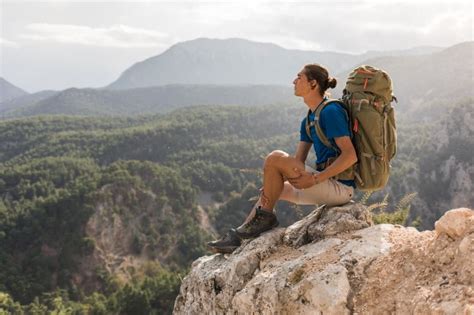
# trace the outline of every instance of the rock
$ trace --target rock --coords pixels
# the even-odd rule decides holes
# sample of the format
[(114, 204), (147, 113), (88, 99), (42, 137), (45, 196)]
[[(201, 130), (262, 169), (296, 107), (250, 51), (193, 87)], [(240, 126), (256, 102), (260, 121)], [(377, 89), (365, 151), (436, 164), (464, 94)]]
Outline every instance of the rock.
[[(381, 226), (374, 227), (357, 236), (355, 240), (342, 246), (342, 240), (330, 236), (368, 226), (373, 223), (366, 208), (357, 204), (350, 204), (345, 206), (329, 208), (323, 207), (318, 208), (305, 218), (286, 229), (278, 229), (265, 233), (258, 238), (244, 243), (236, 252), (229, 256), (217, 255), (202, 257), (193, 263), (192, 271), (183, 281), (180, 294), (176, 300), (174, 314), (218, 313), (233, 310), (243, 314), (253, 313), (274, 314), (275, 310), (291, 313), (297, 312), (311, 314), (317, 309), (329, 314), (341, 314), (350, 313), (347, 302), (351, 289), (345, 263), (360, 260), (360, 264), (367, 262), (367, 258), (384, 252), (388, 246), (386, 241), (380, 241), (387, 237), (389, 228)], [(329, 264), (342, 259), (342, 264)], [(288, 298), (282, 301), (282, 291)], [(321, 241), (311, 243), (315, 239)], [(334, 223), (340, 222), (339, 227)], [(314, 271), (315, 266), (320, 270)], [(312, 263), (301, 263), (308, 261)]]
[(437, 221), (435, 223), (435, 229), (438, 235), (444, 233), (448, 235), (452, 238), (458, 238), (464, 235), (469, 232), (474, 231), (474, 211), (467, 208), (461, 208), (457, 209), (454, 209), (447, 212)]
[(474, 257), (474, 235), (470, 235), (472, 236), (467, 236), (463, 238), (459, 245), (459, 251), (461, 255), (473, 255)]
[(215, 255), (202, 257), (195, 261), (190, 272), (183, 281), (174, 308), (174, 314), (396, 314), (467, 314), (473, 309), (474, 293), (472, 288), (474, 276), (473, 234), (469, 232), (469, 227), (455, 229), (465, 231), (455, 240), (437, 232), (419, 232), (415, 229), (387, 224), (373, 225), (368, 212), (362, 205), (349, 204), (344, 206), (331, 208), (319, 207), (302, 220), (285, 229), (281, 228), (270, 231), (253, 240), (247, 240), (231, 255)]
[(284, 243), (291, 246), (298, 247), (307, 243), (344, 232), (356, 230), (368, 227), (373, 224), (370, 213), (365, 206), (358, 203), (349, 203), (345, 205), (337, 207), (330, 207), (322, 206), (318, 208), (301, 220), (292, 225), (286, 229), (284, 237)]
[(253, 240), (246, 242), (230, 256), (218, 254), (210, 256), (201, 257), (192, 264), (192, 272), (183, 280), (180, 291), (180, 295), (176, 298), (174, 313), (183, 314), (212, 314), (222, 312), (230, 308), (235, 294), (243, 289), (248, 281), (253, 277), (256, 270), (260, 268), (260, 262), (273, 253), (281, 242), (284, 229), (279, 228), (268, 232)]

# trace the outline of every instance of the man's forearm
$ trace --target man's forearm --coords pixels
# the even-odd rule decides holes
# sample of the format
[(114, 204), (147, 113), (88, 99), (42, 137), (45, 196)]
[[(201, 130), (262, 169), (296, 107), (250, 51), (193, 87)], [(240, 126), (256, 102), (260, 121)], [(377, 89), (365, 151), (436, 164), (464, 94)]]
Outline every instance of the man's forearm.
[(342, 153), (334, 162), (321, 172), (318, 175), (318, 181), (320, 182), (335, 176), (339, 174), (357, 162), (357, 158), (355, 155), (348, 153)]

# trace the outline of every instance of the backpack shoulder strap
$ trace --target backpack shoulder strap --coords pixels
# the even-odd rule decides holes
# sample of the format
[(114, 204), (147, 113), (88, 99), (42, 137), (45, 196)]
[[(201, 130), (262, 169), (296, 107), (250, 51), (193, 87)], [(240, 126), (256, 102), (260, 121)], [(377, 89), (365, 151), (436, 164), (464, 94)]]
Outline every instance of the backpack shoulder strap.
[(328, 105), (335, 102), (337, 103), (341, 103), (341, 101), (334, 99), (328, 99), (317, 107), (315, 111), (315, 120), (314, 118), (315, 125), (315, 129), (318, 136), (321, 141), (325, 146), (334, 149), (338, 154), (340, 150), (331, 143), (322, 130), (322, 129), (319, 122), (321, 111)]
[(311, 111), (309, 108), (306, 118), (306, 124), (305, 122), (306, 133), (309, 138), (313, 142), (314, 142), (311, 135), (310, 128), (314, 126), (315, 124), (315, 122), (314, 121), (310, 121), (309, 117), (311, 113)]

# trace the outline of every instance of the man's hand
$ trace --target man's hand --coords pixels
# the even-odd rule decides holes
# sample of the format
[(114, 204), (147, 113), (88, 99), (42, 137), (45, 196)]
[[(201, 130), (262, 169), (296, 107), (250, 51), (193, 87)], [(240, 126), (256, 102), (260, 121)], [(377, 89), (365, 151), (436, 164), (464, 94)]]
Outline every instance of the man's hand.
[(319, 182), (317, 173), (315, 174), (297, 169), (295, 167), (294, 171), (300, 174), (299, 175), (299, 176), (292, 178), (288, 178), (288, 182), (294, 187), (298, 189), (303, 189), (308, 188), (318, 183)]

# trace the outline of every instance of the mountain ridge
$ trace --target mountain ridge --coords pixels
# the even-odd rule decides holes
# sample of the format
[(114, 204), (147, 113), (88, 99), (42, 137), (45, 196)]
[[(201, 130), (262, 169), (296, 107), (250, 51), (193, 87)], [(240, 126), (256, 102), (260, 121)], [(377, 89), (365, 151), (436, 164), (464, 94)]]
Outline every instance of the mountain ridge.
[(11, 100), (21, 96), (27, 95), (30, 94), (26, 91), (13, 84), (2, 77), (0, 77), (0, 110), (2, 109), (1, 104), (2, 102)]
[[(220, 39), (199, 38), (192, 40), (175, 44), (162, 53), (134, 64), (122, 72), (119, 78), (104, 88), (109, 89), (118, 89), (180, 83), (223, 84), (287, 84), (304, 64), (317, 62), (326, 66), (334, 73), (342, 71), (352, 65), (362, 61), (370, 56), (376, 56), (390, 54), (415, 54), (415, 48), (393, 52), (372, 51), (364, 54), (354, 54), (338, 52), (289, 49), (284, 48), (273, 43), (262, 43), (238, 38)], [(436, 48), (417, 48), (422, 51), (427, 50), (435, 52)]]
[[(275, 103), (288, 103), (297, 101), (293, 94), (291, 87), (274, 85), (231, 85), (221, 86), (217, 85), (181, 84), (168, 84), (170, 85), (119, 90), (112, 90), (87, 88), (83, 89), (71, 88), (58, 92), (48, 94), (31, 96), (24, 99), (24, 104), (29, 104), (18, 108), (18, 104), (8, 104), (11, 110), (0, 111), (4, 118), (8, 118), (46, 114), (104, 116), (132, 115), (165, 113), (181, 107), (200, 105), (223, 105), (260, 106)], [(36, 102), (34, 97), (38, 98)]]

